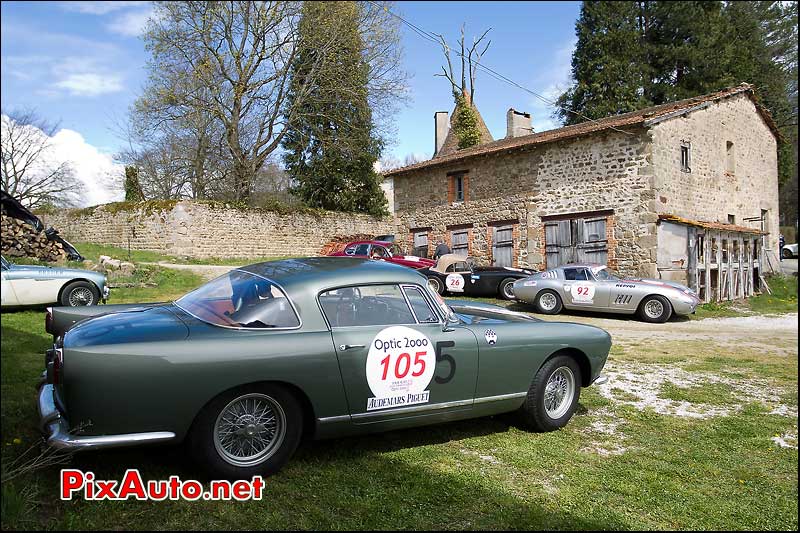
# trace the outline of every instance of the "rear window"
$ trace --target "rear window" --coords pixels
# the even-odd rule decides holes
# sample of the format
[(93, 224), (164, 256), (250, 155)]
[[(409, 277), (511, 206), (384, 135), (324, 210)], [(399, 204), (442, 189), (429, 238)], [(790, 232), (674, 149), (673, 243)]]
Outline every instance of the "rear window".
[(177, 306), (198, 319), (211, 324), (224, 327), (254, 328), (261, 329), (298, 327), (300, 323), (299, 319), (283, 290), (270, 280), (247, 272), (234, 270), (194, 290), (175, 302)]

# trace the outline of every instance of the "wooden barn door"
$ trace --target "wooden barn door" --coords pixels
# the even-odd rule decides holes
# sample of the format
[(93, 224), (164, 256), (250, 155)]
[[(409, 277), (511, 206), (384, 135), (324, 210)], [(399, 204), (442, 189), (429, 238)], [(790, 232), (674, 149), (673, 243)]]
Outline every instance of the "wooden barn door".
[(606, 264), (608, 251), (606, 235), (606, 217), (592, 217), (590, 218), (577, 218), (545, 222), (545, 243), (547, 268), (553, 268), (564, 264), (575, 263), (591, 263)]

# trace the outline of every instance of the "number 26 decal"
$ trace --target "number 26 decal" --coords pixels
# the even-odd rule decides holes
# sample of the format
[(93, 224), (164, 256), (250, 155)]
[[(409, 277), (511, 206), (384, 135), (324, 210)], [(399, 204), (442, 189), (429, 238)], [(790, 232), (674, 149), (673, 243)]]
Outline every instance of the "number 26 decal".
[(452, 380), (454, 376), (456, 368), (456, 364), (454, 358), (449, 354), (443, 352), (443, 348), (450, 348), (455, 346), (455, 341), (438, 341), (435, 345), (436, 362), (447, 361), (450, 366), (450, 372), (444, 377), (434, 376), (435, 382), (438, 384), (445, 384)]

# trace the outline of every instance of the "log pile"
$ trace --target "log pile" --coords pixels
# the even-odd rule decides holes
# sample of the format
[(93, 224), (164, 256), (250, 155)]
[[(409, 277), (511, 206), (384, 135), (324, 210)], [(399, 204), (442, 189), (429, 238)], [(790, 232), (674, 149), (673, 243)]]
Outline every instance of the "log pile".
[(18, 219), (2, 214), (0, 222), (0, 231), (2, 254), (7, 257), (30, 257), (49, 262), (65, 262), (68, 256), (60, 242), (49, 240), (43, 231), (39, 232), (32, 226)]
[(355, 235), (342, 236), (338, 236), (329, 241), (322, 247), (318, 253), (321, 256), (326, 256), (336, 252), (342, 251), (346, 244), (356, 241), (374, 240), (375, 236), (366, 234), (353, 234)]

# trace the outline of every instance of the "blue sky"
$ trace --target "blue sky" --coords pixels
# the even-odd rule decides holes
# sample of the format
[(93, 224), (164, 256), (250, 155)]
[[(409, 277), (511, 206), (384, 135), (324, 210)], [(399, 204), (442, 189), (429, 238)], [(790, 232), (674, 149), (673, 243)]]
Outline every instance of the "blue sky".
[[(2, 2), (2, 6), (0, 66), (2, 70), (0, 99), (4, 108), (33, 107), (46, 118), (60, 122), (62, 127), (73, 131), (101, 154), (112, 154), (124, 144), (115, 132), (144, 82), (147, 53), (138, 34), (151, 10), (148, 2)], [(491, 47), (483, 58), (486, 65), (536, 92), (552, 97), (568, 82), (570, 56), (575, 43), (574, 26), (580, 7), (580, 2), (397, 2), (396, 11), (413, 23), (429, 31), (443, 34), (452, 43), (456, 42), (462, 22), (466, 23), (468, 39), (491, 27)], [(408, 154), (430, 157), (433, 150), (433, 112), (441, 110), (452, 111), (453, 104), (446, 79), (434, 76), (444, 61), (441, 50), (403, 26), (404, 62), (410, 77), (410, 101), (396, 114), (396, 140), (386, 151), (402, 160)], [(551, 118), (552, 108), (526, 92), (481, 74), (476, 84), (476, 103), (495, 139), (505, 136), (505, 111), (510, 107), (532, 113), (536, 132), (558, 126)]]

